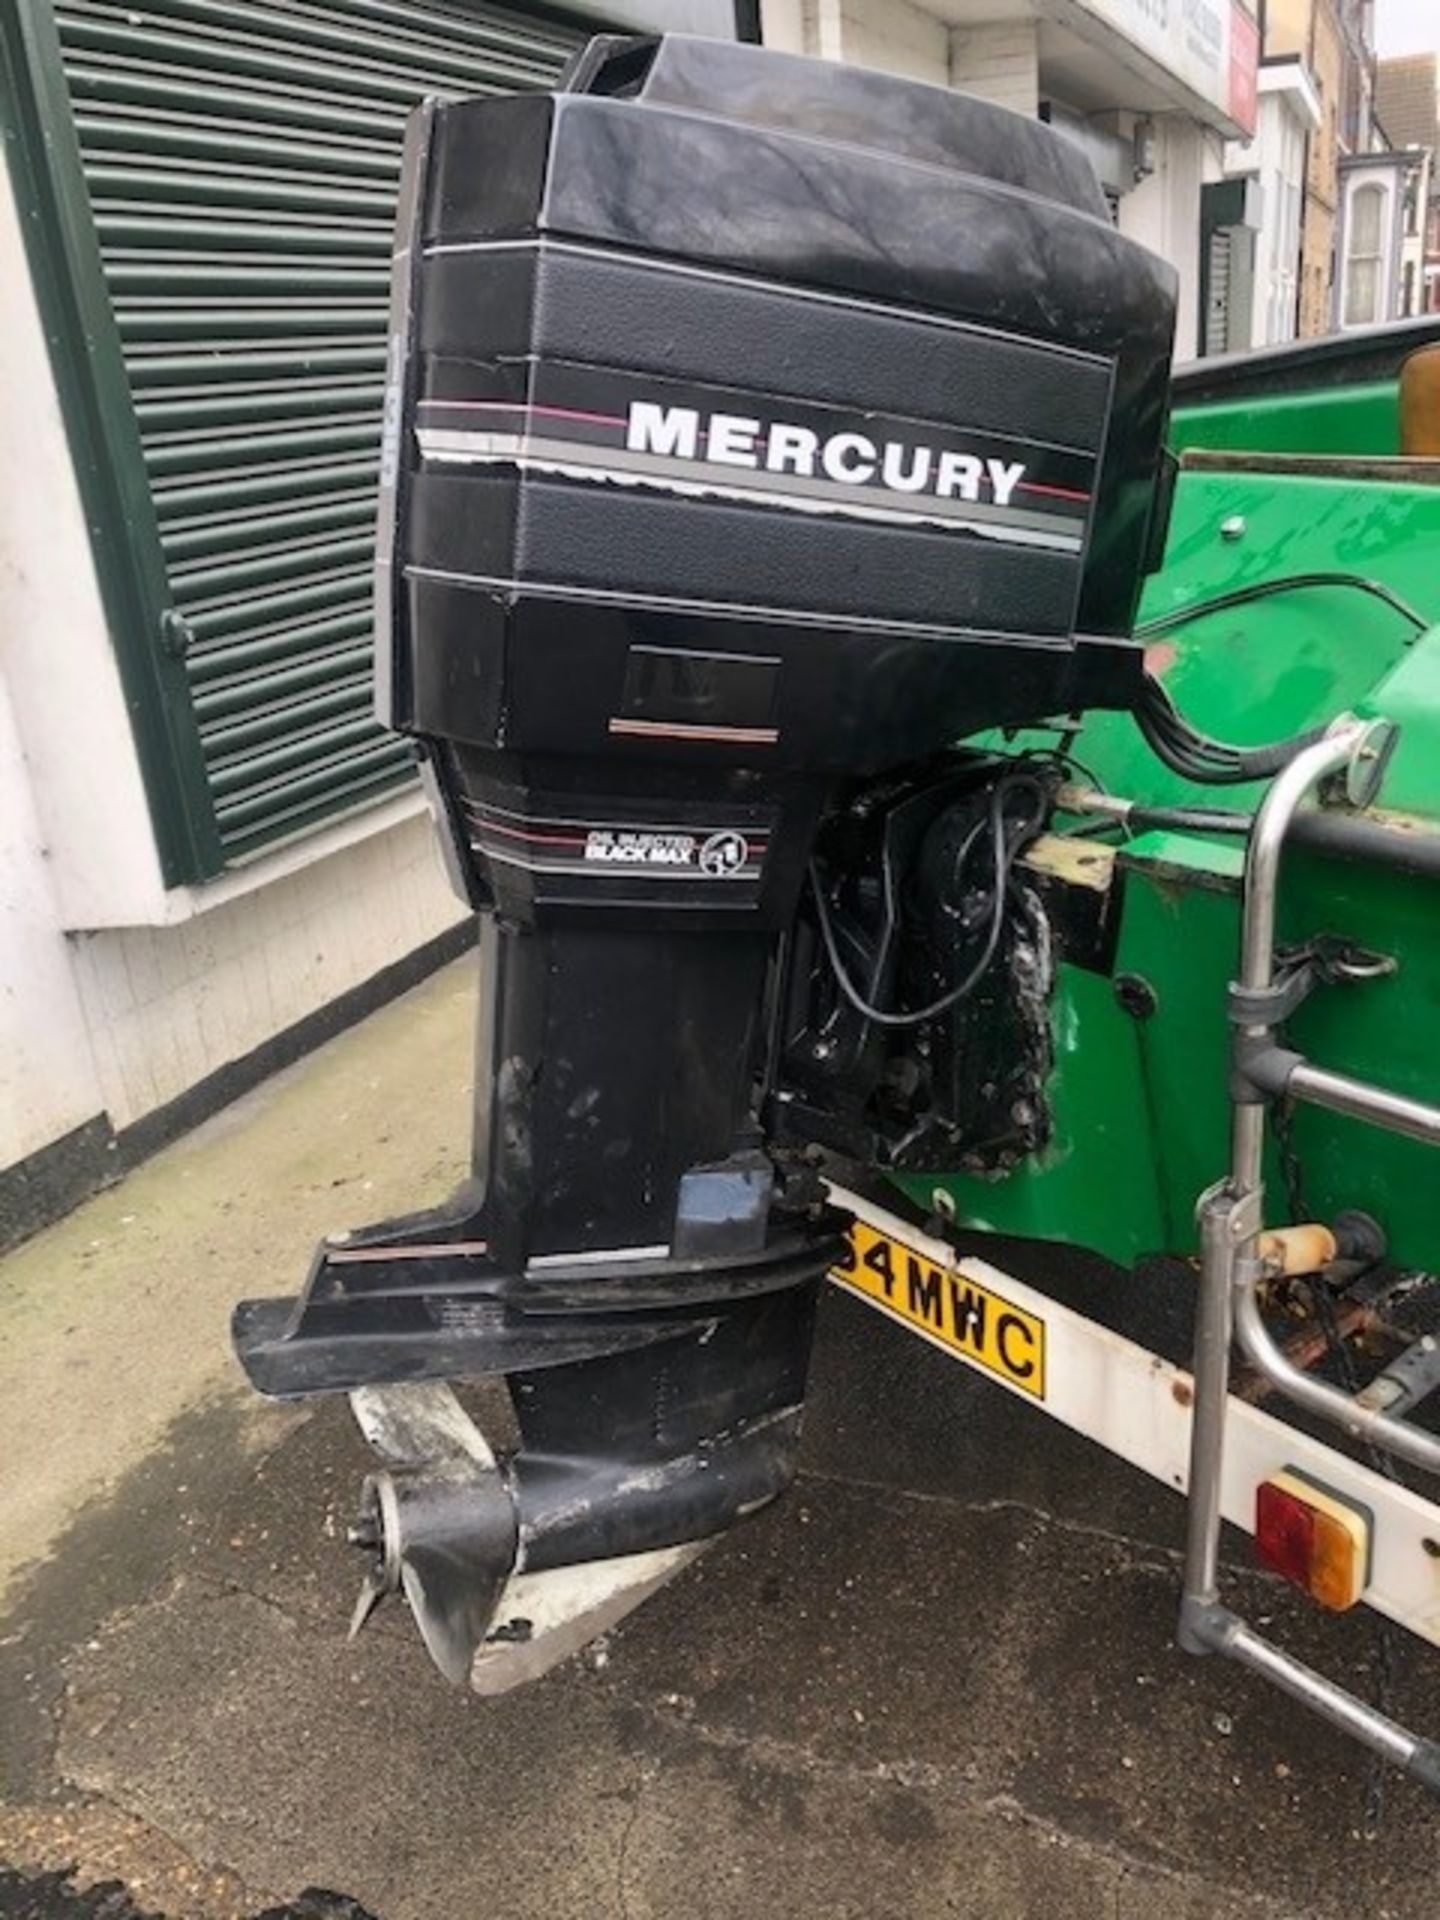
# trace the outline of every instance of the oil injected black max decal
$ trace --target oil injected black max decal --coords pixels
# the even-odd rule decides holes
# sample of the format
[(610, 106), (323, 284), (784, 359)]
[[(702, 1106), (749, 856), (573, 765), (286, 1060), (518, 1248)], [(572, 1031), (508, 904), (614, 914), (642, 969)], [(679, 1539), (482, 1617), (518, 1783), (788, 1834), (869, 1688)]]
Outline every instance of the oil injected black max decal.
[(689, 880), (720, 882), (745, 893), (745, 904), (762, 873), (769, 842), (768, 829), (749, 826), (628, 821), (619, 822), (522, 814), (491, 802), (467, 799), (462, 803), (471, 831), (471, 848), (489, 859), (537, 873), (590, 878), (621, 876), (654, 882)]

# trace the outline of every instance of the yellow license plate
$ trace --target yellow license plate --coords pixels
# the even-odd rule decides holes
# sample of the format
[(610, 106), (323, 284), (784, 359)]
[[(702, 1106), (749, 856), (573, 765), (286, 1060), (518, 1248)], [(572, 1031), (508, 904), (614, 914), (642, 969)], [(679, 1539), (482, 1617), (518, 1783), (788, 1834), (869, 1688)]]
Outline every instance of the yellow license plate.
[(856, 1219), (850, 1230), (846, 1260), (831, 1270), (831, 1279), (879, 1305), (895, 1318), (925, 1334), (959, 1356), (1040, 1400), (1045, 1398), (1045, 1324), (955, 1266), (933, 1262), (901, 1242)]

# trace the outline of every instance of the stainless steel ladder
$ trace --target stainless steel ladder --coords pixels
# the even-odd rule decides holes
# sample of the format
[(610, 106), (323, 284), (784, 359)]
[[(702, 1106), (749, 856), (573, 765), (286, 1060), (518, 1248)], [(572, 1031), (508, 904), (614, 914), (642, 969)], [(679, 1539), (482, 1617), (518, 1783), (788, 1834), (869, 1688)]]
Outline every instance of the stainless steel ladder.
[(1440, 1743), (1417, 1735), (1271, 1643), (1220, 1601), (1219, 1580), (1222, 1469), (1231, 1354), (1234, 1343), (1258, 1372), (1295, 1405), (1425, 1470), (1440, 1473), (1440, 1439), (1362, 1397), (1357, 1398), (1295, 1366), (1275, 1342), (1261, 1317), (1258, 1288), (1268, 1272), (1262, 1248), (1264, 1194), (1262, 1170), (1268, 1103), (1280, 1098), (1306, 1102), (1440, 1147), (1440, 1109), (1327, 1070), (1286, 1049), (1278, 1035), (1286, 1000), (1276, 980), (1275, 945), (1276, 904), (1282, 849), (1298, 810), (1324, 781), (1344, 775), (1353, 800), (1363, 804), (1380, 765), (1385, 724), (1344, 716), (1316, 743), (1302, 750), (1273, 782), (1256, 816), (1246, 854), (1239, 975), (1230, 992), (1233, 1050), (1231, 1079), (1232, 1129), (1230, 1172), (1199, 1201), (1201, 1272), (1196, 1324), (1187, 1547), (1178, 1640), (1188, 1652), (1223, 1654), (1262, 1676), (1440, 1795)]

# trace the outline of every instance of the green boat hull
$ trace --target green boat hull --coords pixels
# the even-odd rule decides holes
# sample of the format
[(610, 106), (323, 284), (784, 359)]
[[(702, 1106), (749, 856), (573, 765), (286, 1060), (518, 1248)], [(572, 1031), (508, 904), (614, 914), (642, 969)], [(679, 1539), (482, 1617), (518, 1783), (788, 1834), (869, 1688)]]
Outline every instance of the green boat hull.
[[(1295, 390), (1282, 356), (1275, 392), (1251, 372), (1238, 395), (1176, 405), (1171, 441), (1184, 456), (1165, 564), (1150, 583), (1142, 620), (1254, 583), (1310, 572), (1349, 572), (1383, 583), (1436, 625), (1423, 634), (1381, 601), (1340, 585), (1284, 593), (1197, 620), (1154, 642), (1150, 661), (1184, 714), (1207, 733), (1245, 745), (1289, 736), (1351, 710), (1396, 721), (1400, 738), (1376, 806), (1385, 837), (1427, 855), (1440, 853), (1440, 462), (1400, 461), (1398, 379), (1376, 377), (1373, 352), (1352, 381), (1332, 349), (1320, 388)], [(1196, 1198), (1228, 1164), (1226, 985), (1235, 971), (1243, 841), (1190, 832), (1150, 831), (1124, 841), (1113, 855), (1119, 934), (1106, 970), (1061, 963), (1054, 998), (1053, 1138), (1045, 1151), (1000, 1177), (937, 1171), (899, 1181), (914, 1200), (943, 1207), (971, 1229), (1079, 1243), (1127, 1265), (1146, 1253), (1192, 1249)], [(1293, 1018), (1290, 1035), (1306, 1057), (1425, 1100), (1440, 1097), (1440, 875), (1298, 848), (1287, 857), (1281, 900), (1282, 942), (1332, 934), (1395, 960), (1389, 978), (1317, 990)], [(1310, 1108), (1294, 1116), (1293, 1140), (1306, 1210), (1318, 1219), (1360, 1207), (1382, 1223), (1399, 1266), (1433, 1267), (1440, 1259), (1440, 1188), (1429, 1148)], [(1160, 765), (1127, 715), (1095, 714), (1075, 736), (1071, 751), (1089, 783), (1152, 806), (1254, 806), (1261, 788), (1199, 789)], [(1013, 750), (1054, 743), (1053, 731), (987, 742)], [(1285, 1169), (1271, 1165), (1272, 1217), (1284, 1217)]]

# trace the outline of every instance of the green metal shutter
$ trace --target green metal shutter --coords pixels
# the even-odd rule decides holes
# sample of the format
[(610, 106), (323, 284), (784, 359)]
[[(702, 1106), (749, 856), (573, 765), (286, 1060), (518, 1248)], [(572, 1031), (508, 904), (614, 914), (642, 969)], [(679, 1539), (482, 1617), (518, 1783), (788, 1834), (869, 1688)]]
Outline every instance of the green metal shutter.
[(215, 823), (226, 860), (235, 860), (394, 788), (409, 777), (409, 748), (378, 729), (370, 715), (370, 570), (390, 244), (401, 135), (408, 108), (422, 95), (501, 92), (550, 86), (585, 31), (487, 6), (408, 0), (54, 0), (62, 61), (151, 488), (171, 599), (178, 621)]

